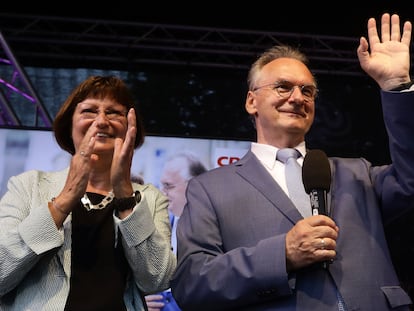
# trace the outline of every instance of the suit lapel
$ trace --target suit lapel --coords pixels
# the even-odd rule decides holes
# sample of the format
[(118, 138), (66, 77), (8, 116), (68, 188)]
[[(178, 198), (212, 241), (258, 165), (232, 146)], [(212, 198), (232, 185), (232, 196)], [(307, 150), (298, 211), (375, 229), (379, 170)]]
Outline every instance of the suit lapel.
[(236, 163), (236, 173), (238, 174), (253, 186), (290, 220), (293, 224), (294, 223), (303, 218), (290, 199), (263, 166), (252, 152), (249, 150), (245, 156)]

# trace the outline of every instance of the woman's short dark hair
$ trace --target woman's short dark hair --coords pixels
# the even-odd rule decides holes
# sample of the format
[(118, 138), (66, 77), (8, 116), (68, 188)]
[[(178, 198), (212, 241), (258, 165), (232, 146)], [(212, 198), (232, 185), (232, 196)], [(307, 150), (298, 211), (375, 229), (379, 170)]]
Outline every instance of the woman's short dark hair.
[(123, 80), (114, 76), (90, 76), (76, 87), (67, 98), (57, 113), (53, 123), (53, 129), (55, 138), (60, 147), (71, 154), (75, 154), (75, 148), (72, 137), (72, 121), (74, 112), (77, 104), (89, 98), (98, 99), (102, 99), (107, 98), (116, 102), (127, 108), (127, 112), (131, 108), (135, 108), (136, 112), (136, 124), (137, 132), (134, 146), (137, 148), (144, 144), (145, 132), (141, 116), (136, 106), (133, 95), (131, 91)]

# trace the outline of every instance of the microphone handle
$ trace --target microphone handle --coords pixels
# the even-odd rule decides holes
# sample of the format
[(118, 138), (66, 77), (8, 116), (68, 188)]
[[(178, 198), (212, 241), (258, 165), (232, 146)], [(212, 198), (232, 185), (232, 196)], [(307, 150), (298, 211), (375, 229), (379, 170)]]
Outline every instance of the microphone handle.
[(312, 215), (328, 215), (327, 210), (328, 212), (327, 205), (327, 193), (325, 190), (317, 189), (312, 189), (309, 194), (310, 196), (310, 200), (312, 211)]
[[(312, 211), (312, 215), (328, 215), (327, 210), (328, 212), (327, 205), (327, 191), (318, 189), (314, 189), (309, 192)], [(333, 260), (330, 260), (322, 262), (322, 268), (324, 269), (328, 269), (330, 264), (332, 264)]]

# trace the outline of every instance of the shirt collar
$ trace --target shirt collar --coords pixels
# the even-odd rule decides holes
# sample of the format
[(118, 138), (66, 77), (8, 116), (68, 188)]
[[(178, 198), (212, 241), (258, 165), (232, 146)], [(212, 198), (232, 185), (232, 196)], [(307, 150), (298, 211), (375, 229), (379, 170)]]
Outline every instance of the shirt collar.
[[(269, 169), (273, 169), (274, 166), (276, 162), (276, 155), (279, 149), (279, 148), (270, 145), (257, 143), (256, 142), (252, 142), (251, 146), (251, 150), (262, 163)], [(295, 147), (301, 154), (302, 156), (302, 161), (306, 154), (306, 144), (304, 141)]]

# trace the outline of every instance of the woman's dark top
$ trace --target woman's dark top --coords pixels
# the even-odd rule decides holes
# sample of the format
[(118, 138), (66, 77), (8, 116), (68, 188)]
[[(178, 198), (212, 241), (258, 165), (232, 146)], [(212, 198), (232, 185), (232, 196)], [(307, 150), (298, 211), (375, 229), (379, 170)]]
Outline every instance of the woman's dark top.
[[(115, 231), (113, 217), (113, 206), (114, 202), (112, 202), (103, 209), (93, 209), (88, 212), (80, 201), (78, 208), (75, 208), (72, 213), (72, 240), (70, 289), (65, 308), (66, 311), (102, 311), (106, 310), (115, 311), (126, 311), (123, 296), (126, 284), (128, 265), (123, 252), (121, 240), (115, 246)], [(93, 204), (98, 204), (105, 196), (93, 193), (86, 193)]]

